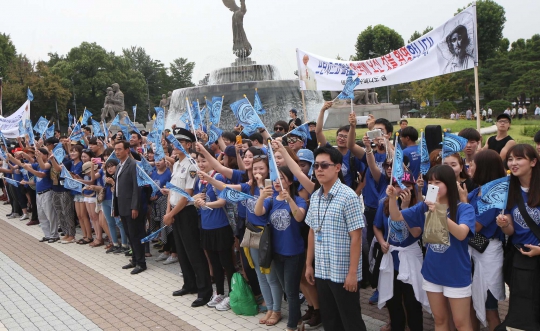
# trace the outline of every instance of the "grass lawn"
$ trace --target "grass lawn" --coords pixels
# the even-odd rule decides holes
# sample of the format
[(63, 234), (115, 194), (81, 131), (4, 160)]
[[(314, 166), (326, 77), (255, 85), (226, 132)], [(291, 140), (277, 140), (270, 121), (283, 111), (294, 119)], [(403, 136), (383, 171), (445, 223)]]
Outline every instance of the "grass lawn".
[[(440, 119), (432, 118), (408, 118), (409, 126), (414, 126), (417, 130), (424, 128), (428, 125), (441, 125), (442, 128), (450, 129), (452, 133), (458, 133), (461, 129), (469, 127), (476, 128), (476, 121)], [(534, 145), (533, 136), (540, 128), (540, 120), (535, 119), (521, 120), (513, 120), (512, 123), (509, 134), (519, 143), (528, 143)], [(330, 130), (325, 130), (324, 134), (328, 142), (335, 145), (336, 141), (336, 132), (335, 128)], [(359, 139), (366, 134), (367, 128), (356, 128), (357, 139)], [(488, 127), (493, 125), (493, 123), (480, 122), (482, 127)], [(400, 129), (399, 125), (394, 125), (394, 132)], [(489, 135), (483, 137), (483, 142), (485, 142)]]

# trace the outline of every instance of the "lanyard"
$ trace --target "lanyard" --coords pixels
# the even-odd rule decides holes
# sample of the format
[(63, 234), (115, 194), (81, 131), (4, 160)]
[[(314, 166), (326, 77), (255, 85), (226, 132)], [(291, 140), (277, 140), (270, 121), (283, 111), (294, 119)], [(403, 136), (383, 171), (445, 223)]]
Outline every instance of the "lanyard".
[[(322, 227), (324, 223), (326, 215), (326, 211), (327, 212), (329, 208), (328, 208), (333, 199), (335, 195), (332, 195), (332, 196), (326, 205), (326, 209), (325, 209), (322, 221), (321, 222), (320, 213), (320, 206), (321, 198), (319, 198), (318, 205), (317, 216), (318, 214), (318, 221), (319, 225), (315, 232), (319, 233), (322, 229)], [(341, 188), (340, 186), (340, 188), (336, 193), (336, 195), (340, 192)], [(324, 192), (323, 195), (324, 197)]]

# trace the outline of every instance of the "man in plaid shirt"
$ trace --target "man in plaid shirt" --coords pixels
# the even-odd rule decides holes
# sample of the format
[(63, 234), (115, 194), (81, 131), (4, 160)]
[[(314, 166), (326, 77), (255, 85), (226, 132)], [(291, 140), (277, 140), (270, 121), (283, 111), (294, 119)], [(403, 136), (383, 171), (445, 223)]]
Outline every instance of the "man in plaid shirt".
[[(317, 149), (314, 154), (316, 159), (313, 168), (321, 188), (313, 193), (305, 222), (310, 226), (306, 264), (306, 279), (312, 284), (316, 284), (319, 297), (321, 316), (325, 330), (367, 330), (362, 318), (359, 300), (359, 284), (362, 278), (361, 242), (362, 236), (362, 229), (365, 225), (356, 193), (349, 187), (339, 181), (338, 175), (341, 169), (343, 158), (340, 152), (334, 148), (325, 146)], [(312, 267), (315, 259), (315, 268)]]

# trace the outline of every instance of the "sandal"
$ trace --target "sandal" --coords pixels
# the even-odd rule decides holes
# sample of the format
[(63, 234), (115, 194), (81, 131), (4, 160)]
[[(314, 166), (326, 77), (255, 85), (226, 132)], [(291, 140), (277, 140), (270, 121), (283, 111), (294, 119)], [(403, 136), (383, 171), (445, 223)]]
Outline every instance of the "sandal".
[(103, 248), (107, 250), (114, 246), (114, 244), (110, 243), (109, 243)]
[(92, 243), (92, 239), (88, 238), (84, 238), (82, 239), (80, 244), (84, 245)]
[(85, 243), (85, 239), (87, 238), (84, 237), (75, 242), (78, 244), (81, 245)]
[(266, 324), (268, 320), (272, 315), (273, 312), (269, 310), (268, 310), (265, 315), (264, 317), (259, 320), (259, 324)]
[(269, 326), (273, 326), (280, 322), (282, 318), (281, 312), (272, 312), (272, 314), (270, 318), (266, 321), (266, 325)]
[(100, 240), (96, 239), (91, 243), (88, 245), (91, 247), (96, 247), (103, 246), (104, 244), (103, 240)]

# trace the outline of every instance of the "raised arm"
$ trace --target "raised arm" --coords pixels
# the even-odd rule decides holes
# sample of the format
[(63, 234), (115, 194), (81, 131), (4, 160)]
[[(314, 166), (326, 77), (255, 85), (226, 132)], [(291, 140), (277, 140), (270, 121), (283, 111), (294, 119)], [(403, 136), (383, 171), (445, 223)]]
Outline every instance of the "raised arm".
[(315, 185), (303, 172), (299, 166), (291, 157), (282, 144), (281, 136), (272, 141), (272, 146), (269, 146), (269, 148), (274, 148), (280, 151), (282, 155), (286, 162), (287, 166), (302, 185), (306, 190), (308, 192), (311, 194), (315, 191)]
[(353, 155), (359, 159), (362, 159), (365, 153), (365, 149), (357, 145), (356, 144), (356, 117), (355, 113), (350, 113), (349, 116), (349, 121), (350, 127), (347, 140), (347, 147), (351, 152)]
[(226, 178), (231, 179), (233, 175), (233, 170), (224, 166), (215, 159), (204, 147), (201, 143), (196, 143), (197, 151), (198, 152), (203, 154), (208, 163), (210, 163), (211, 167)]
[(325, 111), (331, 107), (332, 107), (333, 103), (332, 101), (326, 101), (320, 111), (317, 121), (315, 133), (316, 133), (317, 140), (320, 144), (322, 146), (326, 145), (327, 141), (323, 133), (323, 129), (324, 115)]

